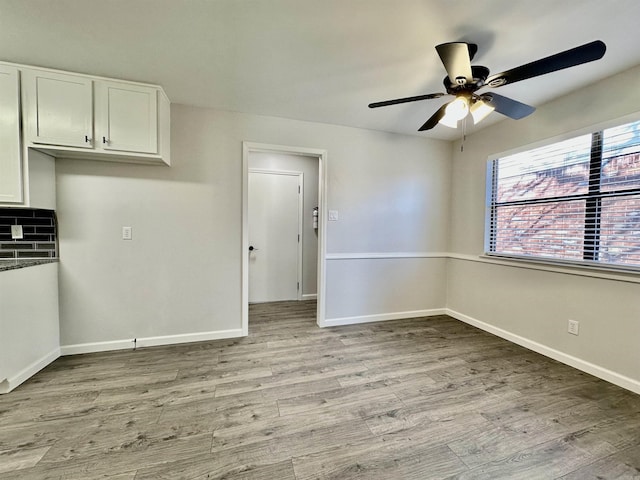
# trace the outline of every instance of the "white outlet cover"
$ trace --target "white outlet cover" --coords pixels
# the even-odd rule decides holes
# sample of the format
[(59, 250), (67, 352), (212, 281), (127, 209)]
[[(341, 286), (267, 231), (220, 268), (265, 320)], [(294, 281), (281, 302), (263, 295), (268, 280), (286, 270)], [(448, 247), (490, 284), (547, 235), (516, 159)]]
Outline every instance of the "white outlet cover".
[(122, 228), (122, 239), (125, 240), (132, 240), (132, 227), (124, 226)]
[(328, 220), (331, 221), (338, 221), (339, 217), (339, 212), (336, 210), (329, 210), (329, 216)]
[(569, 320), (568, 323), (568, 333), (575, 335), (579, 335), (579, 322), (574, 320)]
[(23, 239), (23, 229), (22, 225), (11, 225), (11, 238), (14, 239)]

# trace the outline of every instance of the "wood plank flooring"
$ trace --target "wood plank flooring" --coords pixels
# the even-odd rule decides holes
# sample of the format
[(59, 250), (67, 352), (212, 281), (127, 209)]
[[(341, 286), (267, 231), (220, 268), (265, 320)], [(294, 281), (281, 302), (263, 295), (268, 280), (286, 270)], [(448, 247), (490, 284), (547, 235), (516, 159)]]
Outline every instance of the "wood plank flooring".
[(0, 478), (28, 480), (97, 479), (253, 479), (276, 480), (339, 479), (640, 479), (640, 396), (624, 390), (444, 316), (321, 329), (315, 325), (315, 302), (285, 302), (250, 306), (250, 334), (248, 338), (66, 357), (61, 358), (10, 394), (0, 397)]

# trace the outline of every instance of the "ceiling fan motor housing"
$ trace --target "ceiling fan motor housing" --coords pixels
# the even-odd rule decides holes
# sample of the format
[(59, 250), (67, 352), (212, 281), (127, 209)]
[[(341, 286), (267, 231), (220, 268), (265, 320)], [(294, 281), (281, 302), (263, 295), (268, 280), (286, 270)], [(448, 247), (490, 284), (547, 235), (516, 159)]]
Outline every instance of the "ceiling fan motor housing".
[(455, 83), (450, 80), (448, 76), (443, 79), (443, 84), (448, 94), (456, 95), (464, 92), (473, 93), (485, 85), (485, 82), (490, 72), (488, 68), (483, 66), (471, 66), (472, 71), (473, 81), (471, 82), (467, 82), (465, 77), (460, 76), (455, 78)]

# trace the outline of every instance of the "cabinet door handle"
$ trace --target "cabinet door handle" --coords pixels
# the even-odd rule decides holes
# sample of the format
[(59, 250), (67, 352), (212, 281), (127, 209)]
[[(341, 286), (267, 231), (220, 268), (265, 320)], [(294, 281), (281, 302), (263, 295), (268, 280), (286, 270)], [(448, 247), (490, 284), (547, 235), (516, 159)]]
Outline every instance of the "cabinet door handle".
[(103, 144), (107, 144), (108, 142), (108, 141), (104, 135), (102, 139)]
[(85, 143), (90, 143), (91, 141), (91, 140), (86, 134), (85, 136)]

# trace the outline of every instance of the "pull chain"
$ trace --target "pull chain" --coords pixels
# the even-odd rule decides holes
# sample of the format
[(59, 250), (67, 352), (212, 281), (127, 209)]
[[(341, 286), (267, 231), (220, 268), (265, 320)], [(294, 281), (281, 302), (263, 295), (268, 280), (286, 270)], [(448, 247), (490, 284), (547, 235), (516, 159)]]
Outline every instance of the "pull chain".
[(460, 151), (463, 152), (464, 150), (464, 143), (466, 140), (466, 129), (467, 117), (465, 117), (462, 121), (462, 139)]

